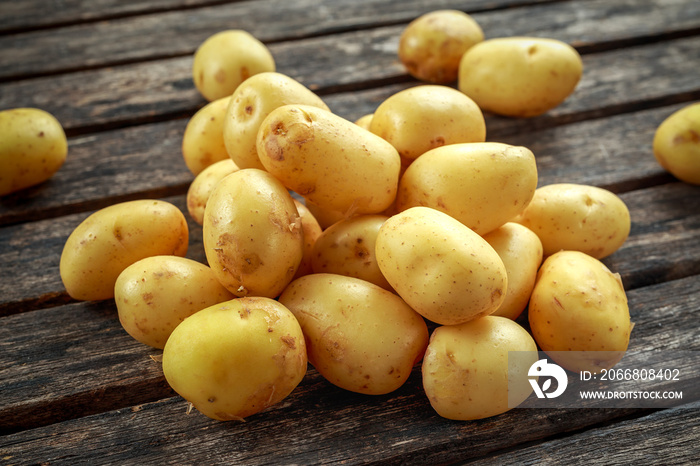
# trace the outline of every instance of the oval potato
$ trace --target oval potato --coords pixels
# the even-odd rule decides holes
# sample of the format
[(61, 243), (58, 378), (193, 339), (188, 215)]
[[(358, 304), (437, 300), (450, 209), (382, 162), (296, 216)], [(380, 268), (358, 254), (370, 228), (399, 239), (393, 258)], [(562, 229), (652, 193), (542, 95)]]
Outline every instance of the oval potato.
[(537, 187), (538, 175), (535, 157), (531, 151), (524, 147), (492, 142), (455, 144), (441, 147), (425, 153), (411, 164), (401, 178), (396, 199), (396, 208), (400, 211), (417, 206), (427, 206), (441, 211), (455, 218), (477, 233), (483, 235), (499, 227), (521, 212), (531, 200)]
[(0, 167), (0, 197), (29, 187), (37, 185), (51, 178), (63, 165), (67, 157), (68, 147), (65, 133), (59, 121), (52, 115), (44, 110), (33, 108), (17, 108), (0, 111)]
[(502, 261), (494, 249), (479, 235), (452, 217), (435, 209), (420, 206), (408, 209), (387, 219), (380, 229), (376, 241), (376, 258), (380, 269), (393, 289), (414, 309), (427, 319), (441, 325), (456, 325), (494, 312), (501, 304), (505, 298), (507, 287), (507, 272)]
[(197, 111), (189, 120), (184, 131), (182, 142), (182, 152), (185, 163), (192, 174), (196, 176), (206, 168), (216, 162), (230, 158), (223, 140), (223, 125), (226, 113), (230, 100), (230, 96), (226, 96), (209, 103)]
[(300, 216), (304, 240), (304, 251), (301, 263), (295, 274), (294, 278), (313, 273), (312, 260), (315, 244), (323, 231), (321, 226), (312, 213), (305, 204), (294, 198), (295, 205)]
[(683, 107), (671, 114), (658, 126), (653, 139), (653, 150), (655, 158), (662, 167), (680, 180), (692, 184), (700, 185), (700, 102)]
[(218, 182), (228, 175), (239, 169), (231, 159), (228, 158), (214, 163), (203, 170), (197, 175), (190, 185), (186, 197), (188, 212), (193, 219), (198, 224), (202, 226), (205, 208), (212, 191)]
[(627, 206), (617, 195), (605, 189), (593, 186), (570, 183), (557, 183), (539, 187), (527, 207), (512, 220), (527, 227), (537, 234), (542, 243), (545, 257), (561, 250), (578, 250), (599, 259), (609, 256), (622, 246), (629, 235), (631, 227), (631, 218)]
[(92, 213), (76, 227), (67, 239), (60, 258), (60, 275), (67, 292), (72, 298), (80, 300), (100, 300), (113, 298), (117, 278), (125, 268), (143, 258), (159, 255), (185, 256), (188, 250), (189, 232), (186, 220), (182, 212), (173, 204), (158, 200), (135, 200), (112, 205)]

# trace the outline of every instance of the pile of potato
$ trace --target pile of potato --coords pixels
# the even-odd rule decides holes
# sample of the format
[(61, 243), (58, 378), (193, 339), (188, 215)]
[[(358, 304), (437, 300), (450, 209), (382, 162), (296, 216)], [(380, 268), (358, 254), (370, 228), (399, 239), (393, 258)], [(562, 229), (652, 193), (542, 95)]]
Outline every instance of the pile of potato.
[[(262, 65), (254, 75), (243, 76), (255, 68), (239, 62), (240, 69), (211, 65), (223, 48), (204, 45), (195, 53), (193, 79), (209, 103), (192, 117), (183, 136), (183, 157), (195, 177), (187, 196), (189, 215), (202, 226), (207, 265), (185, 258), (189, 237), (184, 213), (164, 201), (144, 200), (115, 205), (92, 214), (70, 235), (61, 258), (61, 276), (69, 294), (78, 300), (116, 299), (121, 324), (136, 340), (163, 350), (163, 371), (172, 388), (207, 416), (221, 420), (244, 419), (284, 399), (303, 380), (309, 362), (327, 381), (347, 390), (370, 395), (391, 393), (405, 382), (416, 365), (421, 365), (424, 390), (438, 415), (452, 419), (479, 419), (505, 412), (527, 398), (532, 390), (525, 377), (540, 348), (545, 351), (591, 351), (589, 359), (555, 361), (572, 371), (611, 368), (618, 360), (599, 357), (599, 351), (624, 352), (632, 330), (625, 292), (619, 278), (599, 261), (622, 246), (631, 229), (627, 206), (613, 193), (596, 187), (565, 183), (538, 187), (536, 157), (528, 148), (487, 141), (483, 110), (513, 116), (533, 116), (556, 106), (572, 92), (581, 74), (581, 60), (572, 48), (556, 41), (530, 38), (484, 39), (475, 22), (460, 12), (433, 12), (431, 18), (468, 20), (470, 36), (450, 60), (437, 60), (412, 34), (430, 34), (450, 42), (440, 21), (411, 23), (402, 37), (400, 55), (408, 70), (427, 82), (390, 96), (373, 113), (354, 123), (334, 114), (318, 96), (290, 77), (276, 71), (265, 48), (243, 33), (245, 48), (260, 53), (247, 59)], [(512, 351), (529, 351), (533, 357), (522, 371), (523, 383), (509, 390), (508, 354)], [(531, 333), (516, 321), (528, 304)], [(458, 78), (459, 89), (445, 85)]]

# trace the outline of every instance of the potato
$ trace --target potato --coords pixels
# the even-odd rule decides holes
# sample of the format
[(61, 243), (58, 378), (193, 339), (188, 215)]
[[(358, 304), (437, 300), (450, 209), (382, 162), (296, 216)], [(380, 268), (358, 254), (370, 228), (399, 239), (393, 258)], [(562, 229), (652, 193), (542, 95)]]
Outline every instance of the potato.
[(447, 86), (433, 85), (422, 85), (400, 91), (387, 98), (378, 106), (370, 123), (370, 131), (380, 136), (392, 144), (398, 151), (402, 158), (413, 160), (430, 149), (455, 143), (484, 142), (486, 135), (485, 121), (481, 111), (474, 101), (462, 93)]
[(188, 212), (198, 225), (203, 225), (203, 220), (205, 207), (213, 189), (220, 180), (239, 169), (231, 159), (228, 158), (214, 163), (200, 172), (191, 183), (186, 196)]
[(291, 196), (278, 180), (268, 173), (257, 169), (242, 169), (227, 176), (218, 183), (212, 192), (205, 209), (203, 224), (203, 240), (205, 253), (208, 263), (221, 283), (237, 297), (247, 296), (276, 297), (293, 278), (303, 258), (304, 240), (301, 219)]
[(560, 250), (578, 250), (599, 259), (609, 256), (622, 246), (629, 234), (631, 227), (631, 218), (628, 208), (620, 198), (610, 191), (594, 186), (570, 183), (557, 183), (539, 187), (528, 206), (512, 220), (527, 227), (536, 233), (542, 242), (544, 255), (548, 256)]
[(595, 372), (613, 367), (622, 357), (628, 346), (632, 327), (626, 294), (619, 275), (613, 273), (600, 261), (579, 251), (560, 251), (547, 258), (541, 266), (529, 305), (528, 314), (531, 331), (538, 345), (559, 365), (574, 372), (585, 370)]
[(364, 394), (374, 395), (390, 393), (403, 385), (408, 378), (414, 365), (422, 358), (429, 336), (426, 322), (402, 300), (394, 294), (364, 280), (332, 274), (321, 273), (309, 275), (293, 280), (278, 299), (297, 317), (305, 336), (309, 361), (323, 377), (335, 385), (347, 390)]
[(410, 165), (400, 180), (396, 201), (398, 212), (419, 205), (430, 207), (449, 214), (479, 234), (483, 235), (501, 226), (523, 210), (531, 200), (537, 187), (538, 177), (535, 157), (528, 148), (490, 142), (455, 144), (434, 149), (424, 154)]
[(501, 305), (492, 315), (507, 317), (514, 320), (518, 318), (527, 305), (534, 286), (538, 270), (543, 259), (543, 249), (539, 237), (533, 232), (522, 225), (513, 222), (509, 222), (483, 236), (483, 237), (494, 249), (502, 260), (507, 271), (508, 285), (505, 299)]
[(554, 39), (527, 37), (505, 37), (485, 40), (471, 47), (463, 56), (459, 65), (458, 88), (476, 102), (483, 111), (514, 117), (531, 117), (543, 114), (559, 105), (573, 93), (582, 75), (583, 69), (581, 57), (575, 49), (566, 43)]
[(252, 77), (247, 80), (233, 93), (224, 124), (223, 133), (226, 150), (233, 161), (241, 168), (264, 168), (259, 159), (256, 146), (256, 137), (261, 124), (271, 111), (278, 107), (289, 104), (301, 104), (313, 106), (329, 110), (323, 100), (299, 82), (283, 74), (274, 72), (267, 72)]
[(683, 107), (670, 115), (658, 126), (653, 139), (653, 152), (656, 159), (661, 166), (681, 181), (693, 184), (700, 185), (700, 102)]
[(0, 197), (26, 188), (37, 185), (51, 178), (63, 165), (67, 157), (68, 146), (66, 136), (60, 122), (51, 114), (43, 110), (35, 108), (16, 108), (0, 111), (0, 165), (2, 169), (0, 173)]
[(159, 255), (185, 256), (188, 250), (189, 232), (186, 220), (182, 212), (174, 205), (165, 201), (145, 199), (120, 203), (106, 207), (91, 214), (76, 227), (66, 240), (60, 259), (60, 276), (68, 294), (73, 298), (79, 300), (100, 300), (113, 298), (117, 278), (125, 268), (143, 258)]
[(196, 112), (188, 122), (183, 135), (182, 144), (182, 151), (184, 160), (188, 168), (195, 176), (214, 163), (229, 158), (223, 139), (223, 124), (231, 96), (226, 96), (209, 103)]
[(444, 213), (428, 207), (419, 206), (410, 208), (387, 219), (380, 229), (376, 241), (376, 259), (380, 269), (393, 289), (415, 310), (427, 319), (440, 325), (455, 325), (492, 313), (499, 307), (505, 298), (507, 287), (507, 272), (502, 261), (494, 249), (479, 235), (455, 219)]
[(376, 215), (367, 214), (340, 221), (327, 228), (316, 241), (311, 260), (313, 273), (330, 273), (359, 278), (391, 291), (391, 287), (379, 268), (375, 255), (375, 248), (376, 238), (381, 226), (388, 217), (383, 215)]
[(300, 326), (292, 313), (275, 300), (259, 297), (247, 297), (230, 300), (204, 309), (187, 318), (173, 331), (164, 348), (162, 361), (165, 378), (172, 388), (199, 411), (210, 418), (223, 421), (240, 420), (255, 414), (285, 399), (299, 385), (307, 370), (307, 361), (305, 341)]
[(202, 96), (209, 101), (214, 101), (221, 98), (230, 96), (242, 82), (254, 75), (264, 72), (274, 72), (276, 68), (274, 58), (266, 46), (251, 34), (243, 30), (233, 29), (218, 32), (210, 36), (200, 44), (194, 54), (192, 68), (192, 75), (195, 86)]
[[(538, 360), (537, 346), (528, 332), (517, 323), (507, 318), (498, 316), (486, 316), (460, 325), (438, 327), (433, 332), (422, 363), (423, 386), (431, 405), (440, 416), (454, 420), (475, 420), (499, 415), (520, 404), (531, 394), (532, 388), (527, 381), (528, 368)], [(509, 352), (518, 352), (517, 363), (509, 368)]]
[(424, 14), (412, 21), (402, 32), (399, 39), (398, 57), (409, 73), (417, 79), (433, 83), (444, 84), (453, 82), (457, 79), (460, 60), (465, 52), (474, 45), (484, 40), (484, 35), (480, 26), (470, 15), (458, 10), (435, 10)]
[(312, 264), (312, 260), (315, 244), (317, 240), (321, 235), (323, 231), (319, 223), (309, 209), (301, 202), (294, 198), (295, 205), (300, 216), (304, 240), (304, 248), (302, 260), (295, 274), (294, 278), (313, 273)]
[[(307, 199), (304, 203), (317, 220), (322, 229), (325, 230), (333, 224), (348, 217), (342, 212), (337, 211), (320, 207), (311, 202)], [(350, 213), (354, 215), (354, 212)]]
[(368, 114), (364, 115), (356, 120), (355, 119), (355, 124), (356, 124), (364, 129), (369, 130), (370, 124), (373, 117), (373, 113)]
[(221, 302), (230, 300), (235, 297), (220, 284), (209, 267), (192, 259), (176, 256), (165, 256), (161, 255), (144, 258), (125, 268), (118, 277), (115, 286), (115, 298), (120, 322), (128, 334), (141, 343), (157, 348), (162, 349), (175, 327), (187, 317), (201, 310)]
[(349, 214), (378, 213), (390, 206), (396, 195), (400, 170), (400, 158), (395, 148), (385, 140), (349, 121), (326, 110), (306, 105), (285, 105), (272, 111), (261, 124), (257, 139), (257, 150), (261, 162), (266, 170), (282, 181), (284, 185), (320, 207)]

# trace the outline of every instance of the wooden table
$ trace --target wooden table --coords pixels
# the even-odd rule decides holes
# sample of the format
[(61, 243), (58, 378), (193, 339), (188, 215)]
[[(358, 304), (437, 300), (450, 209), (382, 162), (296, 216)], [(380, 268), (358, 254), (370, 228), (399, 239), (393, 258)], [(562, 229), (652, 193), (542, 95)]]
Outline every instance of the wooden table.
[[(130, 199), (163, 198), (185, 210), (185, 193), (193, 178), (184, 163), (179, 144), (188, 118), (205, 103), (191, 83), (193, 50), (209, 35), (227, 28), (244, 28), (268, 44), (280, 70), (320, 94), (334, 112), (351, 120), (373, 111), (384, 98), (414, 84), (395, 56), (400, 32), (411, 19), (436, 8), (467, 10), (481, 25), (487, 37), (526, 35), (556, 38), (574, 45), (583, 55), (585, 73), (575, 93), (564, 104), (541, 117), (519, 120), (487, 115), (488, 140), (524, 145), (536, 154), (541, 185), (560, 181), (592, 184), (618, 192), (632, 213), (632, 233), (624, 246), (603, 262), (623, 276), (634, 326), (630, 350), (700, 350), (700, 187), (679, 182), (661, 169), (652, 156), (651, 141), (657, 125), (672, 112), (700, 98), (700, 4), (697, 0), (543, 1), (522, 0), (422, 1), (262, 1), (180, 0), (69, 2), (27, 0), (0, 3), (0, 108), (39, 107), (57, 116), (69, 136), (69, 160), (50, 181), (0, 201), (0, 464), (189, 464), (350, 463), (425, 464), (475, 461), (494, 464), (600, 462), (676, 464), (700, 461), (700, 419), (697, 400), (685, 400), (689, 406), (667, 409), (516, 409), (496, 417), (474, 422), (451, 422), (436, 415), (423, 393), (418, 368), (403, 387), (390, 395), (369, 397), (342, 391), (326, 382), (313, 369), (288, 399), (243, 423), (220, 423), (192, 411), (166, 384), (155, 351), (131, 339), (120, 326), (113, 301), (75, 302), (66, 295), (58, 273), (59, 256), (66, 238), (79, 222), (96, 209)], [(190, 221), (191, 244), (187, 256), (204, 262), (200, 227)]]

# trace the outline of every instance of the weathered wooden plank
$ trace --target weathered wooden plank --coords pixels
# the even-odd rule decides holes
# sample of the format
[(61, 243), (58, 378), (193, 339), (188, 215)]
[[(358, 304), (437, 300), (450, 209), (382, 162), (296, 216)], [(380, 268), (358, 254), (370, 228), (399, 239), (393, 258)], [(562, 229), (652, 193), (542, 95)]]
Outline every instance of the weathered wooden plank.
[[(70, 234), (91, 211), (30, 223), (3, 228), (0, 237), (0, 261), (3, 265), (0, 269), (0, 316), (47, 306), (52, 306), (70, 301), (60, 278), (59, 267), (61, 253), (66, 240)], [(163, 199), (176, 205), (185, 215), (188, 221), (190, 239), (187, 257), (205, 263), (205, 258), (202, 241), (202, 230), (187, 213), (185, 196)]]
[[(508, 465), (556, 465), (568, 462), (573, 458), (583, 464), (694, 464), (700, 457), (700, 446), (697, 441), (700, 436), (700, 417), (698, 413), (700, 403), (693, 403), (688, 406), (655, 412), (644, 417), (620, 422), (563, 438), (540, 443), (536, 445), (506, 453), (487, 457), (483, 460), (491, 464)], [(610, 443), (613, 438), (614, 448), (601, 449), (601, 445)]]
[[(96, 400), (96, 404), (106, 410), (112, 401), (118, 410), (0, 437), (2, 453), (21, 464), (70, 458), (74, 461), (100, 457), (104, 462), (149, 461), (197, 462), (224, 457), (229, 464), (310, 463), (325, 462), (426, 464), (478, 457), (497, 450), (610, 421), (631, 414), (642, 415), (646, 410), (587, 409), (555, 410), (514, 410), (493, 418), (471, 422), (446, 421), (435, 414), (422, 391), (418, 366), (406, 384), (394, 393), (371, 397), (344, 391), (323, 380), (313, 368), (288, 399), (241, 424), (213, 422), (196, 412), (185, 416), (186, 404), (179, 396), (143, 405), (118, 405), (126, 400)], [(53, 394), (46, 388), (18, 395), (14, 386), (9, 387), (4, 417), (19, 420), (21, 412), (43, 397), (52, 397), (53, 405), (44, 406), (59, 417), (64, 413), (57, 408), (80, 396), (89, 396), (123, 380), (125, 397), (141, 398), (128, 384), (158, 383), (161, 379), (148, 356), (150, 351), (129, 344), (110, 305), (82, 304), (6, 317), (1, 341), (8, 341), (1, 357), (11, 361), (4, 377), (10, 384), (32, 386), (38, 380), (57, 391)], [(630, 350), (698, 349), (696, 311), (700, 310), (700, 275), (629, 291), (630, 313), (636, 324)], [(33, 350), (32, 331), (49, 339), (48, 344), (61, 347), (61, 342), (72, 351), (38, 352), (33, 360), (22, 353), (24, 344)], [(89, 360), (90, 373), (80, 373), (81, 358)], [(37, 326), (37, 322), (54, 323), (53, 333)], [(78, 371), (83, 384), (64, 381)], [(12, 404), (17, 398), (24, 401), (20, 406)], [(61, 372), (51, 371), (54, 366), (64, 368)], [(102, 347), (112, 347), (108, 355)], [(107, 374), (111, 369), (120, 376)]]

